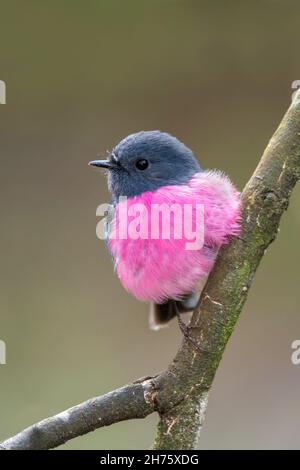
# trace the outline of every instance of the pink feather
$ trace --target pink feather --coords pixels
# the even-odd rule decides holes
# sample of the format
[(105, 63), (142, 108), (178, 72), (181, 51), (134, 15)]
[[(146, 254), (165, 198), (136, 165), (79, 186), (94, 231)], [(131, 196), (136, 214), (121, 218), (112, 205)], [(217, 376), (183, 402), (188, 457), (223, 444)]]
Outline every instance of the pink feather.
[[(194, 250), (186, 250), (186, 243), (191, 241), (185, 237), (184, 232), (181, 239), (175, 239), (174, 234), (174, 221), (171, 217), (170, 239), (162, 239), (162, 228), (160, 223), (158, 239), (151, 239), (151, 219), (149, 215), (148, 239), (120, 239), (120, 229), (127, 230), (119, 215), (124, 202), (120, 202), (116, 208), (116, 212), (108, 242), (112, 253), (116, 260), (116, 270), (119, 278), (124, 288), (140, 300), (160, 303), (168, 299), (180, 299), (183, 295), (194, 291), (200, 279), (211, 271), (217, 255), (218, 249), (229, 241), (230, 237), (238, 235), (240, 231), (239, 221), (240, 215), (240, 196), (228, 178), (218, 171), (206, 171), (198, 173), (185, 185), (164, 186), (152, 192), (146, 192), (127, 200), (128, 209), (134, 204), (143, 204), (150, 212), (151, 204), (179, 204), (183, 208), (186, 203), (192, 205), (194, 218), (196, 204), (204, 204), (204, 245), (202, 249)], [(128, 216), (126, 224), (130, 225), (130, 216)], [(196, 222), (193, 218), (193, 228), (196, 229)]]

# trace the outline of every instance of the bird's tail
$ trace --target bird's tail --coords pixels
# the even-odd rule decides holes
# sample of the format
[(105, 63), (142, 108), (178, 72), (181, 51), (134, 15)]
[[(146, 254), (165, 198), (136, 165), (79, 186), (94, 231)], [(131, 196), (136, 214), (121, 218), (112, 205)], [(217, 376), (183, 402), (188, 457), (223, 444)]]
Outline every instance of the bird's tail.
[(197, 304), (200, 296), (199, 292), (187, 295), (181, 300), (176, 301), (170, 300), (160, 304), (152, 303), (150, 308), (149, 323), (150, 329), (157, 330), (166, 326), (171, 319), (175, 317), (179, 313), (185, 313), (193, 311)]

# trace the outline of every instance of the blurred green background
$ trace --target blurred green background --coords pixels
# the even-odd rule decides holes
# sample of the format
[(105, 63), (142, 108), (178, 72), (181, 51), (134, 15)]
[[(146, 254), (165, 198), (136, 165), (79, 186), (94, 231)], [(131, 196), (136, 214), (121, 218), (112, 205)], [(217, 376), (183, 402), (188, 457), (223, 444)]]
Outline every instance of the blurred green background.
[[(164, 0), (115, 1), (0, 0), (0, 79), (7, 83), (7, 105), (0, 105), (1, 179), (1, 223), (0, 338), (7, 344), (7, 365), (0, 365), (0, 439), (4, 439), (34, 422), (93, 396), (101, 394), (142, 376), (158, 372), (167, 366), (178, 347), (180, 335), (176, 324), (158, 333), (148, 331), (148, 308), (125, 293), (114, 274), (111, 261), (104, 244), (96, 238), (96, 206), (109, 199), (104, 177), (87, 166), (88, 161), (109, 149), (127, 134), (144, 129), (162, 129), (174, 134), (195, 151), (203, 167), (223, 169), (241, 190), (253, 171), (263, 150), (291, 100), (291, 82), (300, 78), (299, 31), (300, 4), (295, 1), (232, 1), (224, 2)], [(212, 389), (206, 422), (201, 437), (200, 448), (299, 448), (299, 402), (300, 368), (291, 364), (291, 342), (300, 338), (299, 241), (299, 186), (294, 193), (277, 240), (264, 257), (240, 320), (227, 348)], [(72, 449), (127, 449), (148, 448), (153, 440), (157, 419), (154, 415), (145, 420), (121, 423), (74, 440), (63, 447)]]

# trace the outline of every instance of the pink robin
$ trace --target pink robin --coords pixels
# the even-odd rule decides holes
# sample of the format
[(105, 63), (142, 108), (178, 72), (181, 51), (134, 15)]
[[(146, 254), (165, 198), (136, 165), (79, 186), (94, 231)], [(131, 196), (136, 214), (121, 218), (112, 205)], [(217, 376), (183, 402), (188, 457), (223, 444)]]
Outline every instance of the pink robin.
[[(108, 169), (108, 185), (115, 211), (108, 238), (108, 245), (115, 261), (116, 271), (123, 286), (139, 300), (151, 302), (150, 317), (150, 327), (157, 330), (175, 316), (179, 318), (179, 325), (186, 335), (186, 330), (178, 314), (193, 310), (199, 299), (199, 292), (213, 266), (219, 249), (233, 237), (239, 234), (240, 195), (227, 177), (219, 171), (203, 171), (189, 148), (168, 133), (157, 131), (144, 131), (128, 136), (115, 147), (107, 160), (91, 161), (90, 165)], [(157, 207), (164, 209), (168, 216), (169, 225), (167, 232), (161, 217), (163, 210), (157, 211)], [(152, 211), (154, 207), (159, 215), (158, 219), (152, 219)], [(183, 219), (187, 212), (189, 216), (189, 224)], [(131, 222), (134, 229), (130, 235)], [(185, 229), (189, 225), (189, 234)], [(192, 244), (191, 234), (195, 239)], [(138, 223), (136, 219), (139, 212)], [(168, 214), (166, 208), (170, 209)]]

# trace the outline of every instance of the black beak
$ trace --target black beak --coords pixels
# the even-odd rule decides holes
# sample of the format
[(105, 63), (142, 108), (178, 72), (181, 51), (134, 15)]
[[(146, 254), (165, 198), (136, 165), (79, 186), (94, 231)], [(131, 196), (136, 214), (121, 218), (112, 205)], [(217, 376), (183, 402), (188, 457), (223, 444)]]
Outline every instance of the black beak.
[(108, 160), (94, 160), (89, 162), (89, 165), (92, 166), (103, 168), (110, 169), (114, 167), (114, 165)]

